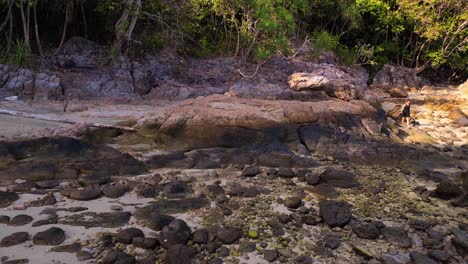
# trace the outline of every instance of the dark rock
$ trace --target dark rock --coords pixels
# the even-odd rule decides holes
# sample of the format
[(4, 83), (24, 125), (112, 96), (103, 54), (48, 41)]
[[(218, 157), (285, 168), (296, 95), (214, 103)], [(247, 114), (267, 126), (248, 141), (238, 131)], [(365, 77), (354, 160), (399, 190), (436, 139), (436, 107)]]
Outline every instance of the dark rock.
[(207, 244), (209, 240), (209, 234), (208, 230), (204, 229), (199, 229), (194, 232), (193, 232), (192, 236), (192, 240), (194, 243), (201, 244)]
[(22, 214), (14, 217), (10, 220), (9, 225), (18, 226), (26, 225), (27, 224), (33, 221), (33, 218), (31, 216)]
[(317, 223), (315, 217), (311, 215), (306, 215), (308, 216), (303, 216), (302, 218), (302, 222), (304, 222), (304, 224), (309, 225), (316, 225)]
[(94, 227), (111, 228), (115, 228), (123, 226), (127, 224), (132, 214), (128, 212), (107, 212), (103, 213), (87, 212), (79, 214), (72, 214), (60, 219), (59, 223), (68, 225), (77, 226), (83, 226), (87, 228)]
[(56, 227), (52, 227), (44, 231), (36, 233), (33, 238), (33, 243), (36, 245), (58, 245), (62, 243), (65, 239), (65, 232), (61, 229)]
[(302, 199), (299, 197), (287, 197), (284, 202), (284, 205), (289, 208), (296, 209), (302, 204)]
[(296, 256), (295, 262), (298, 264), (313, 264), (314, 262), (314, 261), (311, 257), (302, 255), (297, 257)]
[(82, 250), (80, 250), (75, 253), (77, 260), (81, 262), (81, 261), (85, 261), (88, 260), (93, 259), (93, 254), (90, 253), (90, 252)]
[(319, 201), (320, 213), (321, 217), (324, 219), (325, 223), (331, 227), (342, 227), (349, 223), (351, 219), (352, 214), (351, 213), (350, 205), (348, 203), (341, 201), (325, 200)]
[(450, 259), (450, 255), (445, 251), (441, 250), (432, 250), (434, 251), (430, 251), (428, 255), (432, 258), (441, 262), (446, 262)]
[(130, 228), (124, 229), (120, 231), (116, 234), (117, 239), (121, 242), (125, 244), (131, 244), (133, 240), (133, 238), (140, 237), (144, 237), (144, 235), (143, 231), (137, 228), (131, 227)]
[(463, 195), (463, 190), (454, 183), (450, 181), (446, 180), (439, 183), (435, 191), (436, 194), (439, 198), (444, 199), (448, 199), (455, 198), (459, 196)]
[(380, 230), (377, 228), (375, 224), (371, 223), (367, 224), (364, 224), (356, 226), (352, 228), (353, 231), (358, 237), (368, 239), (376, 239), (378, 238), (380, 234)]
[(264, 259), (269, 262), (273, 262), (278, 258), (278, 254), (277, 250), (273, 250), (275, 249), (271, 250), (265, 250), (264, 253)]
[(212, 198), (218, 197), (219, 195), (223, 195), (225, 194), (225, 190), (218, 184), (211, 184), (213, 185), (208, 185), (206, 189), (207, 191), (207, 195)]
[(120, 197), (125, 194), (126, 190), (126, 188), (124, 185), (120, 184), (114, 184), (116, 185), (111, 185), (103, 188), (102, 192), (104, 196), (111, 198), (116, 198)]
[(416, 264), (437, 264), (437, 262), (430, 258), (425, 255), (422, 254), (418, 252), (411, 252), (410, 255), (410, 257), (413, 263)]
[(327, 168), (325, 171), (320, 174), (320, 178), (322, 183), (325, 183), (332, 187), (345, 188), (350, 188), (358, 186), (360, 184), (355, 180), (355, 176), (353, 174), (343, 170), (340, 170), (332, 168)]
[(321, 180), (320, 175), (319, 175), (312, 173), (307, 173), (305, 176), (305, 181), (310, 185), (315, 185), (319, 184), (320, 180)]
[(334, 249), (338, 248), (340, 246), (341, 242), (339, 238), (331, 235), (326, 235), (324, 239), (325, 241), (324, 245), (329, 248), (333, 250)]
[(19, 199), (19, 197), (17, 193), (13, 192), (6, 192), (0, 191), (0, 208), (8, 206), (15, 201)]
[(56, 200), (54, 194), (51, 192), (47, 194), (42, 198), (34, 201), (28, 202), (28, 206), (33, 207), (38, 207), (51, 205), (55, 205), (57, 201)]
[(206, 247), (208, 252), (212, 254), (216, 252), (222, 245), (220, 242), (208, 242), (207, 246)]
[(81, 185), (85, 186), (90, 185), (99, 185), (107, 183), (110, 179), (110, 175), (108, 174), (96, 172), (92, 173), (79, 176), (78, 181)]
[(417, 230), (423, 231), (431, 227), (431, 224), (425, 221), (421, 220), (411, 220), (409, 223), (410, 226)]
[(468, 254), (468, 232), (457, 229), (453, 230), (452, 232), (454, 236), (454, 237), (450, 238), (452, 243), (455, 247), (463, 256), (467, 256)]
[(72, 199), (84, 201), (92, 200), (100, 197), (101, 195), (101, 190), (97, 188), (86, 188), (88, 189), (80, 190), (74, 190), (70, 192), (70, 198)]
[(278, 217), (278, 219), (282, 224), (286, 224), (292, 220), (290, 216), (286, 214), (282, 213), (284, 214), (280, 214)]
[(6, 215), (0, 215), (0, 224), (8, 224), (10, 221), (10, 217)]
[(186, 244), (190, 237), (191, 232), (190, 229), (184, 221), (179, 219), (174, 219), (170, 224), (164, 227), (159, 235), (158, 239), (161, 245), (166, 248), (169, 248), (174, 245), (179, 244)]
[(219, 248), (218, 253), (219, 256), (224, 258), (229, 256), (230, 254), (230, 249), (224, 246), (223, 246)]
[(164, 186), (163, 192), (165, 196), (171, 197), (183, 195), (190, 191), (189, 187), (184, 183), (178, 180), (173, 180), (175, 181), (170, 182)]
[(9, 187), (9, 191), (16, 192), (28, 192), (32, 190), (32, 189), (37, 187), (36, 183), (31, 181), (26, 181), (21, 183), (20, 183), (13, 186), (11, 189)]
[(166, 251), (165, 259), (164, 259), (166, 264), (191, 264), (193, 260), (197, 253), (198, 252), (194, 249), (181, 244), (177, 244), (172, 246)]
[(300, 169), (296, 170), (296, 173), (295, 173), (297, 177), (304, 177), (309, 173), (311, 172), (307, 169)]
[(302, 214), (308, 214), (310, 211), (310, 209), (304, 206), (302, 206), (298, 208), (297, 211)]
[(170, 224), (174, 219), (175, 218), (169, 215), (162, 214), (156, 211), (146, 210), (150, 207), (145, 207), (143, 208), (138, 208), (135, 210), (134, 217), (147, 227), (152, 229), (156, 231), (160, 231), (161, 230), (166, 226)]
[(279, 168), (278, 171), (277, 175), (280, 177), (287, 178), (293, 178), (295, 175), (294, 171), (292, 169), (288, 168)]
[(89, 209), (87, 207), (77, 206), (76, 207), (62, 208), (46, 208), (39, 214), (55, 214), (60, 211), (70, 212), (74, 213), (87, 210)]
[(28, 239), (29, 241), (29, 234), (26, 232), (16, 232), (3, 238), (0, 242), (0, 247), (8, 247), (20, 244), (26, 242)]
[(15, 260), (11, 260), (3, 261), (2, 264), (24, 264), (29, 263), (29, 259), (13, 259)]
[(134, 237), (132, 241), (133, 246), (145, 249), (155, 249), (158, 244), (158, 240), (154, 238), (148, 238), (138, 237)]
[(127, 263), (134, 263), (135, 260), (133, 256), (127, 254), (119, 250), (113, 249), (109, 249), (105, 252), (104, 256), (101, 260), (102, 264), (108, 264)]
[(242, 176), (247, 177), (254, 177), (259, 174), (261, 173), (259, 167), (255, 165), (251, 165), (253, 166), (246, 166), (242, 171)]
[(226, 226), (221, 228), (218, 230), (217, 236), (222, 243), (225, 244), (232, 244), (239, 240), (241, 238), (242, 234), (240, 229), (236, 227), (230, 226)]
[(50, 189), (58, 186), (61, 182), (60, 180), (46, 180), (44, 181), (37, 181), (36, 183), (39, 188), (46, 189)]
[(57, 218), (52, 218), (50, 219), (44, 219), (33, 222), (32, 225), (34, 227), (42, 226), (44, 225), (57, 224)]
[(244, 253), (250, 253), (255, 251), (256, 249), (256, 244), (252, 242), (243, 242), (239, 244), (239, 249), (238, 247), (239, 252)]
[(137, 194), (142, 197), (147, 198), (152, 198), (156, 197), (159, 193), (159, 189), (153, 186), (143, 186), (137, 190)]
[(384, 236), (386, 240), (395, 245), (397, 245), (404, 248), (408, 248), (412, 246), (412, 241), (408, 236), (407, 231), (400, 227), (385, 227), (381, 229), (381, 231)]
[(82, 247), (81, 247), (80, 243), (73, 243), (71, 244), (63, 245), (52, 247), (50, 250), (53, 252), (60, 252), (75, 253), (81, 250)]
[(278, 173), (278, 169), (274, 168), (269, 168), (266, 170), (266, 174), (269, 175), (276, 175)]

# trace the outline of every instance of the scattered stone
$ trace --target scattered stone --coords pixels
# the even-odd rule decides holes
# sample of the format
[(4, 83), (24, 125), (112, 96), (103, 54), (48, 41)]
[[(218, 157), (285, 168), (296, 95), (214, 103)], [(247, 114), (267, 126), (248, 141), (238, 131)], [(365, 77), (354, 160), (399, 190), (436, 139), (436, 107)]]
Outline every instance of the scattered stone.
[(44, 231), (36, 233), (33, 238), (33, 243), (36, 245), (58, 245), (62, 243), (65, 239), (65, 232), (61, 229), (56, 227), (52, 227)]
[(197, 253), (198, 252), (194, 249), (181, 244), (177, 244), (172, 246), (166, 251), (165, 259), (164, 260), (166, 264), (191, 264), (193, 260)]
[(256, 244), (252, 242), (243, 242), (239, 244), (238, 251), (242, 253), (250, 253), (255, 251), (256, 249)]
[(132, 241), (133, 246), (145, 249), (154, 249), (158, 244), (158, 240), (154, 238), (148, 238), (138, 237), (134, 237)]
[(297, 257), (296, 256), (295, 262), (298, 264), (313, 264), (314, 262), (314, 261), (311, 257), (302, 255)]
[(219, 229), (218, 232), (217, 236), (222, 243), (225, 244), (232, 244), (234, 243), (241, 238), (242, 234), (240, 229), (236, 227), (230, 226), (226, 226)]
[(314, 173), (307, 173), (305, 176), (305, 181), (310, 185), (315, 185), (319, 184), (321, 178), (319, 177), (321, 176)]
[(83, 175), (82, 175), (78, 178), (78, 182), (82, 185), (84, 186), (93, 185), (99, 185), (107, 183), (110, 179), (110, 176), (111, 175), (98, 172), (94, 172), (94, 173)]
[(278, 257), (278, 251), (274, 249), (272, 250), (265, 250), (264, 253), (264, 259), (269, 262), (274, 262)]
[(287, 197), (284, 201), (284, 205), (289, 208), (296, 209), (302, 204), (302, 199), (298, 197), (294, 197), (295, 196), (291, 197)]
[(160, 231), (161, 230), (166, 226), (170, 224), (175, 218), (169, 215), (162, 214), (158, 212), (147, 210), (151, 208), (152, 207), (145, 207), (143, 208), (137, 208), (135, 211), (134, 216), (137, 220), (141, 221), (144, 225), (156, 231)]
[(0, 224), (8, 224), (10, 221), (10, 217), (6, 215), (0, 215)]
[(353, 231), (358, 237), (368, 239), (376, 239), (378, 238), (380, 234), (380, 230), (377, 228), (375, 224), (371, 223), (367, 224), (364, 224), (356, 226), (352, 228)]
[(192, 237), (192, 241), (197, 244), (207, 244), (209, 240), (209, 234), (208, 230), (204, 229), (199, 229), (194, 232), (193, 231)]
[(446, 262), (450, 259), (450, 255), (445, 251), (441, 250), (432, 250), (434, 251), (430, 251), (428, 255), (432, 258), (441, 262)]
[(411, 220), (410, 222), (409, 220), (409, 225), (415, 229), (417, 230), (424, 231), (432, 226), (431, 225), (431, 224), (425, 221), (421, 220)]
[(357, 254), (362, 256), (365, 258), (369, 259), (374, 258), (374, 255), (370, 250), (360, 243), (356, 241), (355, 242), (351, 242), (353, 243), (351, 244), (353, 249)]
[(159, 189), (157, 187), (153, 186), (143, 186), (136, 191), (139, 196), (146, 198), (152, 198), (157, 197), (159, 193)]
[(341, 242), (339, 238), (332, 235), (328, 235), (324, 237), (325, 243), (325, 247), (327, 247), (333, 250), (334, 249), (338, 248), (340, 246)]
[(93, 254), (88, 251), (82, 250), (79, 251), (75, 253), (76, 256), (78, 261), (84, 261), (88, 260), (93, 259)]
[(183, 182), (178, 180), (174, 180), (165, 185), (163, 191), (164, 195), (168, 196), (169, 197), (175, 197), (183, 195), (190, 191), (189, 187), (184, 183)]
[(59, 223), (68, 225), (77, 226), (83, 226), (87, 228), (94, 227), (111, 228), (115, 228), (123, 226), (127, 224), (131, 216), (131, 212), (121, 212), (115, 211), (117, 212), (108, 212), (100, 213), (90, 212), (86, 212), (79, 214), (75, 214), (69, 215), (62, 219), (60, 219)]
[(29, 241), (29, 234), (26, 232), (16, 232), (3, 238), (0, 242), (0, 247), (8, 247), (20, 244), (26, 242), (28, 239)]
[(223, 257), (228, 257), (230, 254), (231, 253), (229, 248), (228, 248), (224, 246), (223, 246), (219, 248), (218, 253), (219, 256), (225, 258)]
[(10, 190), (8, 191), (17, 192), (28, 192), (37, 187), (36, 183), (31, 181), (25, 181), (10, 187), (12, 188), (7, 188)]
[(454, 236), (451, 239), (452, 244), (453, 244), (458, 251), (464, 256), (467, 256), (468, 254), (468, 232), (462, 230), (456, 229), (452, 231), (452, 232)]
[(261, 173), (260, 169), (259, 167), (255, 165), (250, 165), (252, 166), (246, 166), (242, 171), (242, 176), (247, 177), (254, 177), (259, 174)]
[(42, 198), (40, 199), (35, 201), (31, 201), (26, 204), (30, 207), (39, 207), (46, 206), (55, 205), (57, 201), (56, 200), (54, 194), (51, 192), (47, 194)]
[(10, 220), (9, 225), (16, 226), (20, 226), (25, 225), (33, 221), (33, 219), (31, 216), (23, 214), (22, 214), (14, 217)]
[(126, 263), (134, 263), (135, 260), (134, 257), (125, 253), (120, 250), (114, 249), (109, 249), (105, 251), (104, 256), (101, 260), (102, 264), (107, 264)]
[(6, 207), (8, 206), (15, 201), (19, 199), (19, 195), (17, 193), (13, 192), (8, 192), (0, 191), (0, 208)]
[(40, 181), (36, 182), (37, 186), (42, 189), (49, 189), (57, 187), (61, 182), (61, 180), (46, 180), (44, 181)]
[(430, 258), (418, 252), (411, 252), (410, 255), (410, 257), (413, 263), (416, 264), (437, 264), (437, 262)]
[(350, 205), (348, 203), (341, 201), (325, 200), (319, 201), (320, 213), (326, 224), (332, 227), (342, 227), (349, 223), (351, 219), (352, 214), (351, 213)]
[(316, 225), (317, 223), (315, 217), (311, 215), (306, 215), (301, 218), (302, 222), (307, 225)]
[(57, 224), (57, 218), (50, 218), (46, 219), (38, 220), (32, 223), (32, 226), (35, 227), (46, 225), (55, 224)]
[(395, 245), (405, 248), (410, 248), (412, 244), (412, 240), (409, 238), (406, 230), (400, 227), (385, 227), (381, 229), (381, 230), (386, 240)]
[(14, 260), (8, 260), (1, 263), (3, 264), (24, 264), (29, 263), (29, 259), (16, 259)]
[(53, 252), (60, 252), (75, 253), (81, 250), (81, 248), (82, 248), (80, 243), (71, 243), (73, 244), (62, 245), (56, 246), (51, 248), (50, 250)]
[(286, 178), (293, 178), (295, 176), (295, 172), (290, 168), (279, 168), (277, 174), (279, 177)]
[(322, 183), (325, 183), (332, 187), (345, 188), (350, 188), (355, 187), (359, 185), (357, 181), (356, 182), (355, 177), (353, 174), (343, 170), (340, 170), (332, 168), (327, 168), (325, 171), (320, 174), (320, 178)]
[(166, 248), (169, 248), (177, 244), (186, 244), (190, 237), (191, 233), (190, 229), (186, 223), (182, 220), (178, 219), (174, 219), (170, 224), (164, 227), (159, 235), (158, 239), (161, 245)]
[(448, 180), (439, 183), (435, 191), (436, 194), (439, 198), (444, 199), (451, 199), (463, 195), (463, 190), (454, 183)]
[(126, 187), (122, 184), (114, 184), (116, 185), (111, 185), (103, 188), (102, 192), (104, 196), (111, 198), (118, 198), (125, 194), (126, 190)]
[(71, 199), (77, 200), (84, 201), (92, 200), (100, 197), (101, 195), (101, 190), (97, 188), (87, 188), (89, 189), (79, 190), (72, 190), (69, 195)]
[(120, 231), (116, 234), (117, 239), (121, 242), (125, 244), (131, 244), (134, 238), (139, 237), (144, 237), (144, 235), (143, 231), (137, 228), (131, 227), (130, 228), (124, 229)]
[(110, 208), (110, 210), (117, 211), (122, 211), (123, 209), (123, 207), (119, 205), (111, 205)]

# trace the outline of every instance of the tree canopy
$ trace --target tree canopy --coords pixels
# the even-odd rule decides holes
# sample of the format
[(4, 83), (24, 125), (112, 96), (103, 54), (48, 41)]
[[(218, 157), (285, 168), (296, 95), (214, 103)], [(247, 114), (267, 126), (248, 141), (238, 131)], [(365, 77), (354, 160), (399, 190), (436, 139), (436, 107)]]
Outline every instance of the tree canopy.
[(451, 77), (466, 78), (468, 73), (468, 1), (462, 0), (249, 0), (10, 0), (0, 0), (0, 61), (21, 64), (30, 63), (31, 58), (59, 52), (65, 40), (72, 36), (81, 36), (108, 46), (113, 56), (138, 56), (156, 51), (165, 46), (175, 47), (180, 54), (190, 57), (223, 56), (239, 57), (240, 61), (253, 60), (260, 63), (275, 54), (289, 55), (294, 47), (308, 39), (315, 47), (310, 56), (316, 56), (321, 49), (333, 49), (345, 64), (359, 63), (371, 68), (378, 68), (387, 62), (413, 68), (416, 75), (428, 69), (438, 69)]

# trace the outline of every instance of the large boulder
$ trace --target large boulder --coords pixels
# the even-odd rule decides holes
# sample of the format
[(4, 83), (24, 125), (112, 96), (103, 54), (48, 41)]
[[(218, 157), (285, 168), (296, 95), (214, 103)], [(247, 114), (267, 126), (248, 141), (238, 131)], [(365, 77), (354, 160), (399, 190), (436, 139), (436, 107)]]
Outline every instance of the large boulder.
[(81, 37), (73, 37), (65, 42), (59, 54), (57, 54), (55, 63), (59, 66), (65, 68), (73, 68), (86, 69), (95, 68), (99, 66), (102, 62), (105, 56), (105, 49), (94, 42)]
[(406, 86), (411, 87), (420, 88), (426, 84), (428, 84), (428, 82), (422, 78), (414, 74), (414, 69), (388, 64), (386, 64), (375, 76), (373, 80), (372, 87), (377, 88), (390, 89), (396, 87), (401, 87)]
[(320, 214), (324, 220), (326, 224), (332, 227), (343, 227), (349, 223), (352, 217), (351, 208), (349, 204), (345, 202), (341, 201), (323, 200), (319, 202)]
[(220, 147), (237, 147), (255, 144), (262, 145), (268, 145), (276, 142), (280, 143), (290, 140), (289, 133), (291, 137), (297, 137), (297, 127), (301, 124), (323, 122), (330, 124), (327, 120), (331, 119), (335, 123), (348, 123), (352, 116), (363, 118), (376, 115), (376, 110), (366, 102), (360, 101), (345, 102), (336, 100), (330, 100), (314, 102), (280, 101), (271, 101), (239, 98), (217, 95), (187, 100), (180, 104), (169, 108), (165, 111), (139, 121), (138, 128), (141, 134), (154, 139), (157, 143), (174, 150), (187, 150), (199, 148)]
[(367, 83), (368, 73), (361, 69), (354, 69), (343, 67), (339, 67), (335, 65), (322, 63), (324, 64), (315, 64), (311, 72), (301, 72), (292, 74), (289, 78), (289, 87), (294, 90), (298, 91), (309, 90), (323, 90), (330, 96), (343, 100), (351, 100), (359, 98), (362, 93), (367, 89)]

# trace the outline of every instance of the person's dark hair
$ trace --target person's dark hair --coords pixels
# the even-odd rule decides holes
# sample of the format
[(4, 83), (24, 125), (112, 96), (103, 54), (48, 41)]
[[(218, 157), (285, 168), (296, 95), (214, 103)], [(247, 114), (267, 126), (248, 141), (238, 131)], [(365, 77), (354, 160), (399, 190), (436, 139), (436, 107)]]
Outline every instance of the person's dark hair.
[(405, 102), (405, 104), (409, 102), (411, 103), (411, 100), (410, 99), (406, 99)]

